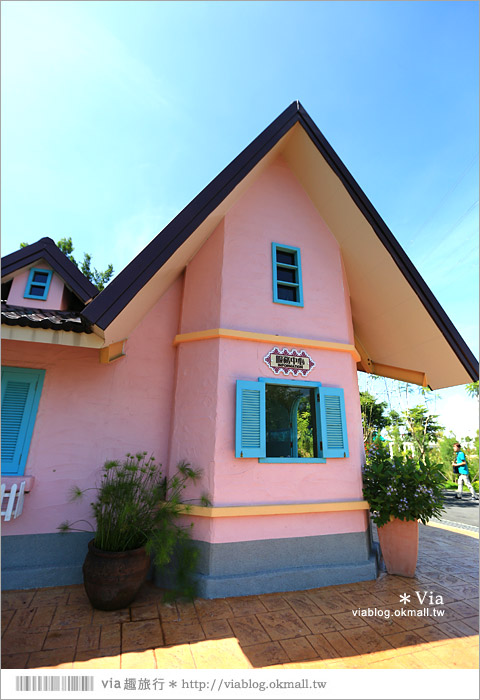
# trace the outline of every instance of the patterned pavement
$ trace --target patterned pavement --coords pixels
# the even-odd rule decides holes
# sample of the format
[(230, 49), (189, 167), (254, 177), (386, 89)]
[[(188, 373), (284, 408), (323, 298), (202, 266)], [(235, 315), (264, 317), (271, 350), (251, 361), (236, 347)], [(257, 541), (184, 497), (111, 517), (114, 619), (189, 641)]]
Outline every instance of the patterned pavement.
[(81, 585), (27, 590), (6, 591), (2, 593), (2, 668), (145, 669), (228, 669), (267, 668), (307, 669), (311, 668), (410, 669), (478, 669), (478, 534), (435, 526), (420, 526), (419, 558), (415, 578), (407, 578), (381, 573), (377, 580), (287, 593), (208, 600), (198, 599), (193, 602), (163, 603), (161, 591), (150, 583), (144, 585), (137, 599), (129, 608), (111, 613), (92, 609)]

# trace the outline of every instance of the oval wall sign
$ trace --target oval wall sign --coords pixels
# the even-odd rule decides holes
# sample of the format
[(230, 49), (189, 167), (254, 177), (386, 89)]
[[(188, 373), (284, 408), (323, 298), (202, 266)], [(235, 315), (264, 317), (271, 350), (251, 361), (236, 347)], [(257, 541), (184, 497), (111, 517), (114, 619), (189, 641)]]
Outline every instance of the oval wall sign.
[(263, 358), (265, 362), (275, 374), (283, 373), (288, 376), (289, 372), (295, 376), (299, 375), (306, 376), (312, 370), (315, 365), (313, 360), (304, 350), (298, 351), (294, 349), (288, 350), (284, 348), (280, 350), (276, 347)]

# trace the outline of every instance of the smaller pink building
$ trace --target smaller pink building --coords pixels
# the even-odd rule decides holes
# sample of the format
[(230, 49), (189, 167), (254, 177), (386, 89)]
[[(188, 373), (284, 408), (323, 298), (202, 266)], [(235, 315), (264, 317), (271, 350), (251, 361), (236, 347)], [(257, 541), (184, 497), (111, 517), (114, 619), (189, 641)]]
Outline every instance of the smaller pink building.
[(2, 259), (2, 481), (7, 487), (24, 482), (23, 512), (3, 524), (3, 576), (5, 589), (79, 583), (89, 533), (58, 534), (61, 521), (89, 518), (89, 507), (67, 501), (71, 486), (93, 487), (103, 461), (138, 451), (153, 453), (169, 474), (184, 459), (204, 472), (193, 499), (206, 490), (213, 505), (193, 507), (194, 541), (200, 552), (198, 579), (200, 595), (207, 598), (299, 589), (375, 578), (377, 554), (372, 550), (367, 504), (363, 501), (361, 471), (364, 457), (357, 370), (439, 388), (477, 380), (477, 362), (377, 212), (301, 105), (293, 103), (182, 211), (100, 294), (47, 237)]

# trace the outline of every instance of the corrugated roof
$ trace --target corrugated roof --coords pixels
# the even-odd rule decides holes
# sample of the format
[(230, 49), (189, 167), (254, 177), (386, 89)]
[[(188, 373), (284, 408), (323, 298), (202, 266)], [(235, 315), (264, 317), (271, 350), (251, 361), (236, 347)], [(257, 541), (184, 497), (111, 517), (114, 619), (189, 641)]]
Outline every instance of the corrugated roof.
[(1, 308), (1, 323), (11, 326), (21, 326), (26, 327), (48, 329), (60, 331), (69, 331), (77, 333), (92, 333), (91, 324), (76, 311), (62, 311), (30, 308), (10, 305), (2, 303)]

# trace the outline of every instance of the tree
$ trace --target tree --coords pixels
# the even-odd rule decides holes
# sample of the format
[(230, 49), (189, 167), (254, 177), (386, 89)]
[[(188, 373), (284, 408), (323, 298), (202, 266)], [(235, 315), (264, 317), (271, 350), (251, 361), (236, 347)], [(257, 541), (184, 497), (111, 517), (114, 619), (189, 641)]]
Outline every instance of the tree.
[[(99, 271), (95, 268), (92, 269), (91, 260), (91, 255), (84, 253), (84, 258), (81, 264), (79, 264), (73, 255), (74, 248), (71, 237), (60, 239), (57, 243), (57, 247), (67, 256), (70, 261), (74, 263), (87, 278), (101, 291), (103, 290), (113, 275), (114, 271), (112, 264), (108, 265), (105, 271)], [(20, 244), (21, 249), (29, 244), (25, 242)]]
[(415, 454), (418, 457), (424, 458), (427, 451), (430, 447), (431, 443), (437, 442), (444, 429), (436, 420), (439, 415), (432, 415), (428, 413), (428, 409), (424, 406), (417, 406), (408, 409), (402, 413), (402, 417), (405, 428), (405, 435), (408, 440), (413, 443)]
[(479, 399), (479, 381), (477, 381), (466, 385), (465, 388), (468, 395), (475, 398)]
[[(472, 483), (478, 480), (479, 466), (479, 432), (477, 429), (476, 438), (462, 437), (459, 440), (462, 446), (462, 449), (466, 456), (468, 467), (469, 467), (470, 479)], [(454, 455), (453, 446), (458, 440), (453, 434), (442, 438), (438, 444), (438, 462), (442, 463), (442, 471), (449, 480), (453, 480), (452, 462), (455, 460)]]
[(360, 400), (364, 440), (366, 444), (371, 443), (380, 432), (385, 428), (390, 425), (390, 419), (385, 413), (387, 406), (386, 402), (377, 401), (375, 397), (368, 392), (360, 392)]
[(404, 426), (404, 422), (400, 414), (396, 410), (391, 410), (388, 415), (390, 423), (387, 429), (388, 436), (391, 442), (391, 447), (393, 456), (400, 457), (404, 454), (403, 445), (404, 440), (402, 434), (402, 429)]

